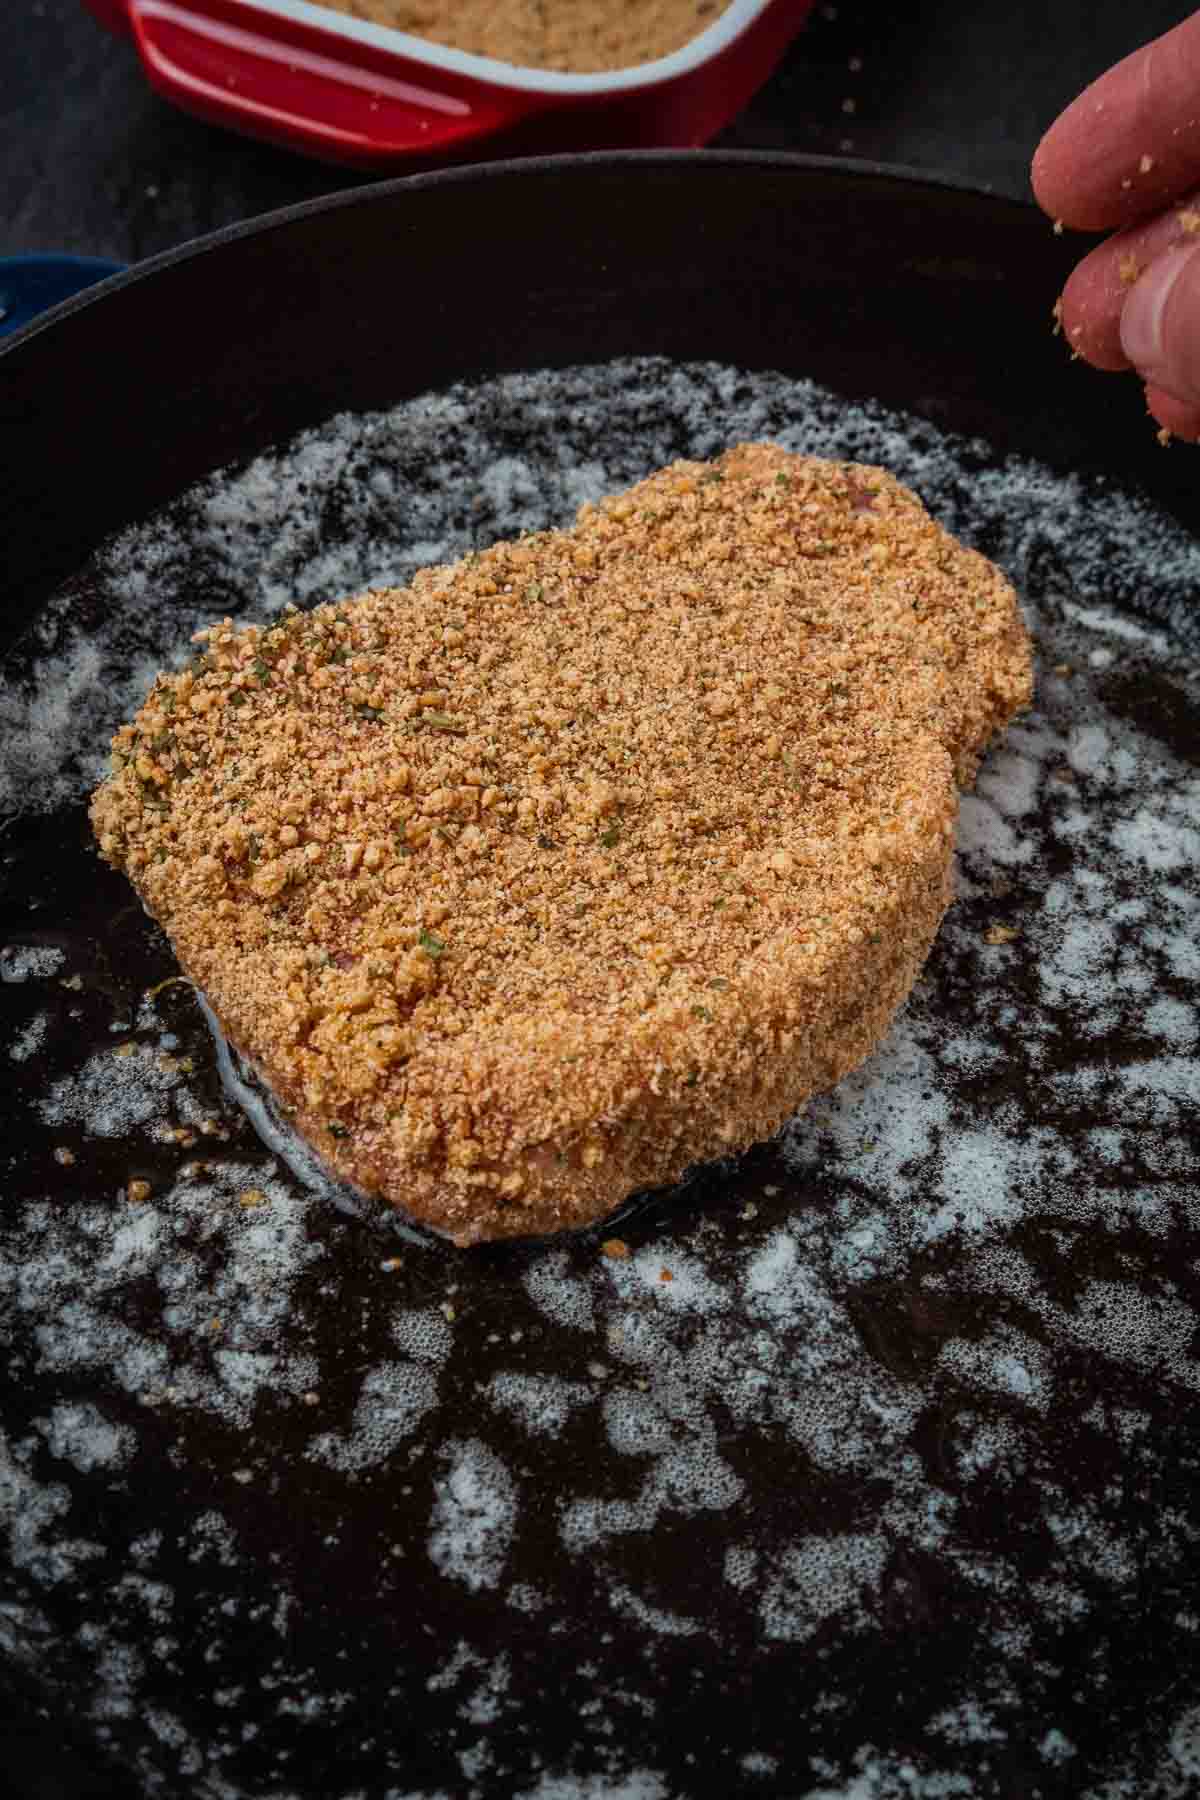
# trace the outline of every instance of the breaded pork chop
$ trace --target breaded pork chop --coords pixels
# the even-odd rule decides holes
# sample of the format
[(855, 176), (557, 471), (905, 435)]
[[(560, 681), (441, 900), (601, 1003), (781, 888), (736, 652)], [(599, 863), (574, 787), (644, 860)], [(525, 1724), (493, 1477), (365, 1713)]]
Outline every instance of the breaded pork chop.
[(101, 852), (127, 873), (228, 1033), (332, 1169), (461, 1243), (578, 1226), (601, 1218), (633, 1191), (677, 1178), (690, 1163), (759, 1141), (870, 1053), (915, 980), (949, 900), (957, 797), (989, 740), (1031, 696), (1030, 651), (1012, 589), (993, 565), (955, 541), (885, 472), (749, 444), (708, 464), (680, 463), (581, 513), (573, 529), (533, 535), (419, 574), (409, 586), (285, 616), (270, 628), (214, 626), (194, 667), (158, 679), (137, 717), (114, 738), (113, 772), (92, 800)]

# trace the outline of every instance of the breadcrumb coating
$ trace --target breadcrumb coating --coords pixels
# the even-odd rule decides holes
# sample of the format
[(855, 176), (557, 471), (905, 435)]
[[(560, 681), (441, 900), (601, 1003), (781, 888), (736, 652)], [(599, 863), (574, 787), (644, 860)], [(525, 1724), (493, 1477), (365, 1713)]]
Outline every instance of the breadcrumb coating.
[(113, 773), (92, 798), (92, 819), (103, 856), (127, 873), (235, 1044), (258, 1067), (293, 1122), (337, 1174), (461, 1243), (581, 1226), (606, 1216), (633, 1191), (677, 1179), (691, 1163), (755, 1143), (868, 1055), (913, 984), (949, 901), (957, 798), (991, 737), (1031, 698), (1031, 653), (1012, 588), (994, 566), (944, 533), (910, 492), (881, 470), (744, 444), (708, 464), (681, 462), (582, 512), (572, 530), (534, 534), (417, 575), (410, 586), (286, 615), (270, 627), (211, 626), (193, 668), (159, 677), (140, 712), (113, 740)]

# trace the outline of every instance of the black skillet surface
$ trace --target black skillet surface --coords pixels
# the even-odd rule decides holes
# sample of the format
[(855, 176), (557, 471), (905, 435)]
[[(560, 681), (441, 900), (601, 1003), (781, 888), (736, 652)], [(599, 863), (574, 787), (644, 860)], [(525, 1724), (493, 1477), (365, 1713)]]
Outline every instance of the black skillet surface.
[[(762, 1551), (854, 1539), (833, 1631), (772, 1627), (818, 1575), (803, 1553), (774, 1572), (775, 1614), (736, 1600), (753, 1576), (688, 1515), (685, 1474), (650, 1527), (631, 1515), (617, 1554), (563, 1555), (564, 1517), (614, 1455), (585, 1401), (622, 1354), (581, 1327), (580, 1271), (597, 1266), (597, 1240), (576, 1240), (531, 1288), (539, 1250), (459, 1254), (400, 1246), (314, 1202), (295, 1241), (294, 1303), (251, 1349), (313, 1356), (315, 1400), (284, 1382), (241, 1417), (205, 1415), (151, 1368), (146, 1398), (98, 1364), (84, 1385), (57, 1376), (33, 1305), (16, 1312), (4, 1422), (34, 1539), (65, 1511), (78, 1551), (64, 1580), (17, 1539), (6, 1648), (14, 1689), (97, 1764), (96, 1791), (214, 1796), (505, 1795), (663, 1800), (710, 1794), (1082, 1794), (1159, 1758), (1164, 1735), (1197, 1688), (1194, 1539), (1200, 1528), (1192, 1393), (1161, 1372), (1122, 1391), (1151, 1421), (1162, 1448), (1122, 1496), (1120, 1448), (1078, 1421), (1104, 1394), (1079, 1361), (1062, 1368), (1065, 1409), (1039, 1426), (1041, 1453), (1011, 1487), (955, 1485), (951, 1416), (930, 1399), (912, 1441), (962, 1514), (963, 1541), (1031, 1582), (1053, 1567), (1038, 1490), (1084, 1467), (1087, 1494), (1111, 1493), (1111, 1527), (1135, 1565), (1130, 1587), (1037, 1617), (1018, 1659), (1028, 1686), (973, 1713), (956, 1684), (981, 1656), (994, 1608), (910, 1538), (873, 1549), (871, 1461), (832, 1482), (775, 1425), (715, 1424), (715, 1448), (749, 1498)], [(10, 570), (3, 633), (8, 643), (106, 535), (169, 500), (192, 481), (345, 409), (376, 409), (458, 380), (642, 354), (811, 376), (851, 401), (874, 399), (1009, 452), (1135, 487), (1189, 528), (1200, 516), (1191, 461), (1156, 446), (1135, 389), (1071, 367), (1048, 316), (1072, 254), (1030, 210), (942, 184), (785, 158), (669, 155), (553, 161), (423, 178), (304, 207), (167, 257), (48, 318), (0, 355), (0, 441), (8, 445), (0, 526)], [(129, 1147), (119, 1136), (81, 1152), (87, 1177), (53, 1159), (64, 1138), (33, 1111), (51, 1070), (70, 1062), (76, 1029), (133, 1028), (139, 991), (170, 974), (170, 954), (85, 851), (79, 811), (10, 828), (3, 929), (9, 941), (64, 947), (85, 969), (81, 1025), (56, 1018), (43, 1053), (13, 1074), (8, 1212), (36, 1193), (67, 1213), (126, 1205)], [(655, 1203), (620, 1228), (633, 1248), (688, 1268), (694, 1228), (713, 1237), (742, 1215), (767, 1244), (775, 1207), (823, 1202), (770, 1147)], [(915, 1393), (944, 1338), (974, 1331), (950, 1242), (926, 1267), (942, 1300), (918, 1304), (914, 1269), (854, 1302), (861, 1354)], [(1069, 1291), (1071, 1259), (1109, 1276), (1135, 1255), (1148, 1287), (1197, 1257), (1196, 1221), (1183, 1217), (1166, 1247), (1137, 1236), (1096, 1253), (1046, 1220), (1034, 1250)], [(502, 1469), (474, 1434), (484, 1385), (500, 1355), (520, 1380), (565, 1380), (547, 1435), (514, 1425)], [(214, 1120), (212, 1162), (254, 1158), (254, 1138), (222, 1095), (196, 1014), (169, 992), (157, 1006), (196, 1064), (195, 1089)], [(407, 1373), (373, 1398), (395, 1427), (386, 1455), (307, 1460), (314, 1437), (363, 1418), (369, 1371), (389, 1354)], [(132, 1464), (87, 1454), (52, 1409), (95, 1402), (135, 1444)], [(204, 1251), (205, 1218), (238, 1203), (226, 1192), (176, 1225), (219, 1293), (221, 1240)], [(435, 1434), (401, 1429), (424, 1359), (441, 1372)], [(145, 1277), (113, 1300), (115, 1324), (142, 1336), (158, 1305)], [(140, 1172), (159, 1190), (197, 1148), (139, 1146)], [(955, 1702), (959, 1720), (931, 1762), (929, 1719)], [(683, 1410), (621, 1429), (688, 1433)], [(1171, 1512), (1175, 1553), (1161, 1557), (1153, 1521)], [(1195, 721), (1161, 712), (1184, 749)], [(218, 1303), (198, 1297), (194, 1331)], [(138, 1670), (113, 1670), (136, 1642)], [(1149, 689), (1127, 704), (1154, 716)]]
[(872, 397), (1068, 469), (1119, 471), (1189, 519), (1196, 487), (1186, 458), (1162, 458), (1143, 429), (1137, 391), (1068, 368), (1048, 329), (1049, 309), (1077, 252), (1030, 209), (950, 185), (792, 157), (666, 153), (553, 160), (416, 178), (301, 206), (156, 258), (36, 327), (4, 353), (0, 420), (8, 446), (0, 515), (17, 612), (3, 621), (7, 631), (107, 533), (166, 500), (203, 472), (244, 456), (338, 410), (385, 406), (408, 394), (496, 371), (652, 352), (808, 373), (851, 397)]

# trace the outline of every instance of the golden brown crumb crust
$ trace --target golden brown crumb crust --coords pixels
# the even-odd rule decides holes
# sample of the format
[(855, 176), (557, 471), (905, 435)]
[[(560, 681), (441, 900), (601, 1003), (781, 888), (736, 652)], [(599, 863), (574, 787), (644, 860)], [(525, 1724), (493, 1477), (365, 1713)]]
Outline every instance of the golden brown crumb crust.
[(284, 616), (270, 628), (213, 626), (192, 669), (159, 677), (138, 716), (114, 738), (113, 773), (94, 796), (91, 816), (104, 857), (127, 872), (234, 1041), (260, 1068), (294, 1122), (339, 1174), (461, 1242), (579, 1226), (604, 1216), (636, 1189), (675, 1180), (690, 1163), (754, 1143), (868, 1055), (916, 978), (948, 901), (957, 797), (988, 741), (1031, 696), (1030, 649), (1011, 587), (992, 565), (948, 536), (884, 471), (749, 444), (706, 464), (680, 463), (581, 513), (572, 530), (533, 535), (417, 576), (411, 586)]

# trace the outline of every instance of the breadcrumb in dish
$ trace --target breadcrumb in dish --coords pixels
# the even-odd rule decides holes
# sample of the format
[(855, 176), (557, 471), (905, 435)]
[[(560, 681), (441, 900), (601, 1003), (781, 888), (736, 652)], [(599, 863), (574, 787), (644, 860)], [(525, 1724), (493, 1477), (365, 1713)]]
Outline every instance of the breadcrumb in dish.
[(699, 1160), (755, 1143), (866, 1057), (912, 986), (949, 900), (957, 798), (991, 737), (1031, 698), (1030, 648), (1012, 589), (996, 567), (946, 534), (885, 471), (743, 444), (709, 464), (681, 462), (582, 512), (571, 530), (535, 534), (418, 574), (410, 586), (283, 616), (271, 627), (213, 625), (192, 668), (159, 677), (139, 713), (113, 740), (113, 772), (92, 800), (101, 853), (127, 873), (236, 1046), (257, 1066), (295, 1125), (339, 1176), (462, 1243), (584, 1226)]
[(622, 69), (655, 60), (682, 47), (706, 29), (725, 11), (728, 0), (573, 0), (571, 5), (546, 5), (540, 0), (318, 0), (318, 4), (437, 43), (516, 65), (577, 73)]

